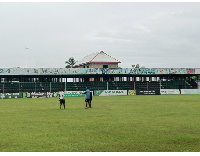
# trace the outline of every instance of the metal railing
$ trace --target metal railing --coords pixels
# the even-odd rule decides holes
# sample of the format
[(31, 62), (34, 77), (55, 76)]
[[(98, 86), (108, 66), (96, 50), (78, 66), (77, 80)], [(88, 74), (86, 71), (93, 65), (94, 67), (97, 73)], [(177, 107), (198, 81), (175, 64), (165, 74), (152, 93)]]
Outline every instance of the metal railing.
[(119, 90), (123, 89), (127, 90), (129, 89), (134, 90), (141, 89), (145, 90), (158, 89), (197, 89), (198, 85), (196, 85), (197, 87), (193, 86), (190, 85), (193, 83), (189, 83), (185, 81), (163, 81), (159, 80), (161, 81), (150, 81), (152, 82), (147, 81), (141, 82), (143, 81), (124, 81), (104, 82), (97, 82), (93, 81), (89, 82), (10, 82), (0, 83), (0, 93), (9, 93), (30, 92), (57, 92), (62, 90), (71, 91), (81, 91), (86, 89), (87, 86), (91, 90)]

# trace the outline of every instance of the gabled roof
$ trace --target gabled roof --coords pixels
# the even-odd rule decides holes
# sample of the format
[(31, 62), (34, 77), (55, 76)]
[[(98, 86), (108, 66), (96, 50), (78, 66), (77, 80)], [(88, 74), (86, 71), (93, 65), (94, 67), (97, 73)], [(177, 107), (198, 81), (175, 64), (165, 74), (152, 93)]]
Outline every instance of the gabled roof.
[(100, 52), (94, 53), (84, 57), (84, 58), (76, 63), (73, 67), (77, 67), (79, 66), (88, 64), (93, 63), (121, 63), (121, 62), (111, 56), (108, 55), (102, 51)]

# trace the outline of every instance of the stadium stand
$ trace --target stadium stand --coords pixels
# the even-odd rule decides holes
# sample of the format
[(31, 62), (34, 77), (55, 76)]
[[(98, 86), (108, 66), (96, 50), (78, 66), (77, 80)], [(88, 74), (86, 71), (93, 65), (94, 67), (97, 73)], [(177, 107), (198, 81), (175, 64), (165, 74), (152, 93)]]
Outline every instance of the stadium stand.
[(116, 80), (115, 85), (116, 83), (116, 89), (122, 90), (133, 89), (134, 89), (134, 82), (132, 81), (120, 81), (122, 82), (118, 81), (118, 83)]
[[(9, 82), (0, 84), (0, 93), (4, 92), (5, 93), (29, 92), (47, 92), (51, 91), (52, 92), (56, 92), (66, 88), (66, 90), (73, 91), (82, 91), (86, 89), (86, 87), (89, 87), (91, 91), (92, 90), (107, 90), (107, 82), (89, 81), (85, 82), (35, 82), (26, 82), (18, 83), (14, 82), (10, 83)], [(160, 87), (160, 82), (158, 81), (134, 81), (116, 81), (108, 82), (108, 89), (111, 90), (132, 90), (137, 89), (141, 90), (158, 89), (169, 89), (196, 89), (198, 84), (194, 81), (177, 80), (175, 81), (162, 81)]]
[[(84, 91), (88, 86), (90, 90), (140, 90), (163, 89), (196, 89), (200, 88), (200, 82), (198, 82), (200, 78), (200, 68), (120, 68), (118, 65), (120, 61), (102, 51), (93, 53), (86, 56), (75, 64), (70, 68), (3, 68), (0, 69), (0, 93), (32, 92), (57, 92), (62, 90), (73, 91)], [(69, 79), (73, 80), (73, 82), (67, 82), (69, 77)]]
[(191, 89), (192, 87), (189, 83), (184, 80), (178, 80), (174, 81), (162, 81), (161, 83), (162, 89)]
[(198, 88), (198, 86), (197, 82), (196, 82), (192, 80), (193, 81), (187, 81), (187, 85), (190, 86), (190, 89), (194, 89)]
[[(86, 56), (82, 59), (78, 61), (70, 68), (4, 68), (0, 68), (0, 93), (30, 92), (57, 92), (62, 90), (75, 91), (83, 91), (88, 87), (92, 90), (140, 90), (163, 89), (196, 89), (200, 88), (200, 68), (120, 68), (118, 64), (121, 62), (103, 51), (93, 53)], [(67, 82), (68, 78), (72, 80), (74, 82)]]
[(2, 87), (1, 91), (2, 93), (3, 89), (4, 87), (4, 92), (7, 93), (12, 93), (19, 92), (20, 88), (20, 87), (19, 83), (5, 83), (1, 84), (1, 89)]
[(151, 83), (150, 81), (148, 85), (150, 86), (147, 88), (152, 89), (159, 89), (160, 87), (160, 83), (156, 81), (151, 81)]

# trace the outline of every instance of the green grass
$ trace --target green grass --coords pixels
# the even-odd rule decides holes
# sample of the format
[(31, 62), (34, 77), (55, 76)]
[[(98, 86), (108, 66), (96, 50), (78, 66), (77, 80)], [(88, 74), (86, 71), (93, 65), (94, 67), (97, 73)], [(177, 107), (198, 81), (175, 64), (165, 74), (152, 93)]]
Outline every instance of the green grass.
[(54, 151), (58, 152), (62, 151), (69, 152), (75, 151), (82, 152), (94, 151), (96, 152), (101, 151), (114, 152), (118, 151), (125, 152), (127, 151), (132, 152), (155, 152), (166, 151), (187, 152), (200, 151), (200, 95), (174, 95), (152, 96), (123, 96), (101, 97), (93, 97), (92, 105), (92, 109), (85, 109), (84, 97), (76, 97), (66, 98), (66, 110), (60, 110), (58, 98), (38, 99), (0, 99), (0, 152), (11, 151), (17, 152), (24, 151), (28, 152), (49, 151)]

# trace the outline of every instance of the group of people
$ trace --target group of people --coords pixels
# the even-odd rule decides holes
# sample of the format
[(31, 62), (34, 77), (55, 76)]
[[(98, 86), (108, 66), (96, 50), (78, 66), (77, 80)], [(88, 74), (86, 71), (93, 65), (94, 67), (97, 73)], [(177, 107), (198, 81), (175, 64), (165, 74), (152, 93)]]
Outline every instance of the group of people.
[[(85, 97), (86, 107), (84, 108), (88, 109), (86, 108), (91, 108), (92, 94), (87, 86), (85, 93), (84, 91), (82, 94), (85, 94)], [(63, 105), (65, 110), (65, 104), (64, 91), (63, 91), (61, 92), (60, 93), (60, 98), (59, 96), (60, 106), (60, 110), (62, 105)], [(89, 104), (89, 107), (88, 106)]]

